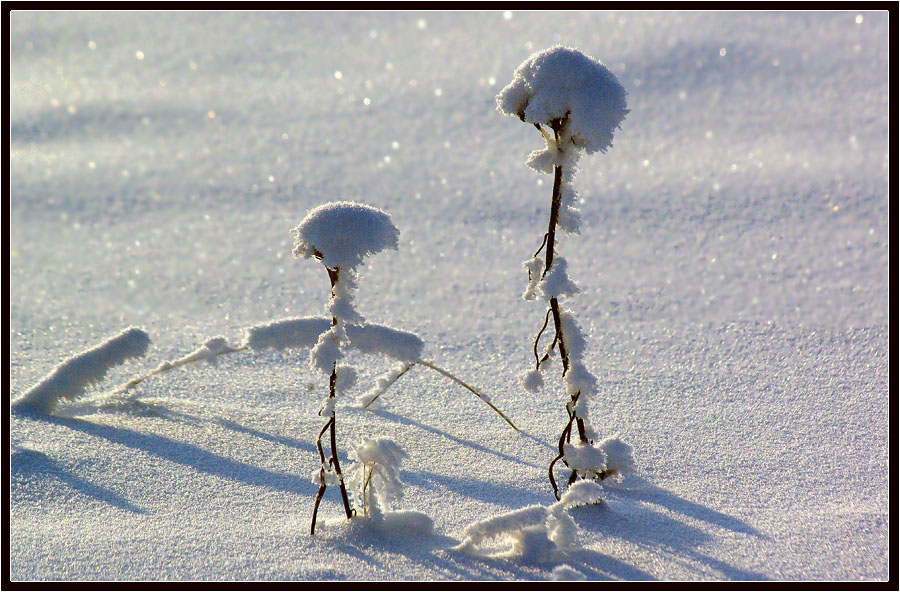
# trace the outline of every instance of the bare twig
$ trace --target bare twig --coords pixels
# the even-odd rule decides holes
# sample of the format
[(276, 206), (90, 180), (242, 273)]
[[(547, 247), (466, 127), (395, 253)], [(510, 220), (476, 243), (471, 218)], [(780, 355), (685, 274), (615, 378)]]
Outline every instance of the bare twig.
[[(552, 310), (548, 309), (545, 318), (544, 322), (541, 328), (537, 334), (534, 341), (533, 350), (534, 355), (536, 362), (535, 370), (539, 370), (541, 364), (543, 360), (539, 357), (538, 353), (538, 349), (539, 341), (541, 337), (543, 332), (546, 328), (548, 324), (551, 311)], [(549, 355), (549, 349), (544, 358), (545, 360)], [(556, 339), (555, 337), (553, 343), (555, 343)]]
[(519, 431), (519, 430), (511, 420), (507, 417), (484, 395), (473, 387), (463, 381), (449, 372), (437, 366), (430, 362), (423, 360), (418, 360), (419, 363), (437, 372), (459, 384), (480, 398), (506, 421), (514, 430)]

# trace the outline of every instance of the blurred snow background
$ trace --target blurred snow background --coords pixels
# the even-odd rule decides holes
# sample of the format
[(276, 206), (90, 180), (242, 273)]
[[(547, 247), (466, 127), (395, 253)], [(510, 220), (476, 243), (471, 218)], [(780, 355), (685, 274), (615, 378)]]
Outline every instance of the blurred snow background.
[[(110, 413), (73, 405), (64, 419), (10, 419), (10, 578), (15, 579), (550, 579), (556, 566), (451, 553), (468, 522), (530, 504), (554, 501), (544, 474), (564, 418), (562, 387), (548, 380), (543, 396), (526, 395), (518, 383), (544, 310), (519, 298), (526, 281), (520, 262), (532, 255), (545, 231), (551, 181), (524, 166), (525, 155), (543, 144), (535, 129), (495, 112), (494, 97), (527, 55), (556, 43), (568, 44), (604, 61), (628, 90), (629, 115), (608, 154), (585, 157), (574, 183), (582, 200), (582, 236), (563, 237), (559, 249), (583, 292), (570, 304), (590, 334), (586, 363), (601, 381), (604, 402), (590, 411), (602, 435), (618, 433), (634, 447), (640, 478), (607, 493), (604, 506), (573, 510), (586, 548), (566, 561), (590, 579), (886, 579), (888, 575), (889, 130), (888, 13), (256, 12), (12, 12), (10, 18), (9, 397), (31, 387), (65, 358), (135, 324), (154, 339), (146, 359), (111, 372), (110, 385), (186, 353), (216, 334), (238, 341), (245, 327), (283, 316), (323, 314), (328, 278), (315, 262), (292, 260), (290, 231), (312, 207), (337, 199), (360, 201), (386, 210), (401, 231), (400, 249), (372, 257), (361, 271), (358, 309), (369, 320), (420, 334), (429, 357), (482, 388), (525, 432), (518, 435), (468, 392), (423, 369), (414, 369), (383, 397), (387, 408), (373, 413), (337, 406), (341, 457), (363, 437), (390, 436), (410, 454), (401, 474), (408, 486), (403, 506), (432, 516), (437, 534), (423, 542), (358, 531), (337, 521), (309, 539), (318, 404), (327, 385), (307, 367), (307, 352), (231, 356), (216, 367), (184, 368), (144, 385), (145, 408)], [(391, 364), (359, 355), (360, 391)], [(328, 491), (319, 518), (339, 518), (339, 498)]]

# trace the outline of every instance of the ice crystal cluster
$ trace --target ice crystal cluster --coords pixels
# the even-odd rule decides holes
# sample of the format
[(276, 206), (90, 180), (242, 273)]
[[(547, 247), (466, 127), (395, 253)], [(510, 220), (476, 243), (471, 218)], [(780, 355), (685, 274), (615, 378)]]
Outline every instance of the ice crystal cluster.
[(548, 125), (552, 120), (569, 117), (568, 136), (572, 143), (590, 154), (598, 151), (605, 152), (611, 145), (614, 134), (627, 114), (625, 91), (613, 73), (597, 60), (573, 48), (555, 46), (531, 55), (514, 72), (513, 79), (497, 96), (498, 109), (505, 114), (514, 115), (527, 123)]

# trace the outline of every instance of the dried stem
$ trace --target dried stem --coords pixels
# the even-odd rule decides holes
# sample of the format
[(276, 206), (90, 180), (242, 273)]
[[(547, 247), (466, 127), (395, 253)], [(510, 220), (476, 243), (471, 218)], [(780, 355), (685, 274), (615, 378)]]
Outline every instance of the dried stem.
[(506, 421), (514, 430), (519, 431), (519, 430), (511, 420), (507, 417), (484, 395), (473, 387), (463, 381), (449, 372), (425, 360), (420, 360), (417, 362), (437, 372), (459, 384), (480, 398)]
[[(562, 165), (556, 164), (554, 168), (554, 178), (549, 223), (546, 235), (546, 258), (542, 278), (546, 276), (552, 266), (555, 253), (555, 239), (561, 205), (561, 195), (563, 172)], [(572, 423), (576, 425), (581, 442), (588, 442), (584, 420), (576, 414), (575, 404), (581, 392), (575, 392), (571, 397), (567, 410), (569, 417), (568, 421), (560, 436), (559, 443), (559, 455), (552, 460), (549, 469), (549, 476), (555, 496), (559, 499), (558, 488), (553, 475), (553, 467), (561, 458), (565, 464), (563, 444), (571, 440)], [(558, 344), (563, 367), (563, 377), (568, 372), (570, 364), (564, 333), (562, 329), (560, 306), (556, 297), (551, 297), (550, 302), (550, 310), (553, 318), (556, 335), (554, 342)], [(560, 131), (567, 121), (567, 117), (552, 120), (549, 125), (553, 131), (553, 140), (559, 145)], [(538, 130), (549, 140), (549, 133), (538, 125)], [(570, 485), (577, 476), (574, 470), (569, 479)]]
[[(322, 464), (320, 475), (320, 484), (315, 501), (311, 522), (310, 534), (314, 536), (319, 505), (327, 487), (324, 477), (325, 468), (325, 457), (322, 442), (322, 438), (326, 431), (330, 431), (330, 450), (331, 454), (328, 463), (333, 469), (337, 479), (347, 519), (353, 518), (354, 512), (350, 505), (340, 466), (337, 450), (336, 433), (336, 418), (334, 406), (332, 404), (329, 420), (320, 432), (317, 441), (317, 446)], [(334, 399), (336, 395), (337, 369), (336, 362), (333, 366), (329, 381), (329, 398)], [(339, 279), (340, 268), (333, 269), (326, 267), (332, 287), (331, 299), (335, 299), (335, 287)], [(337, 316), (332, 317), (332, 326), (336, 326), (338, 322)]]
[(544, 322), (540, 330), (537, 334), (534, 341), (533, 351), (536, 362), (535, 370), (539, 370), (541, 364), (549, 355), (550, 350), (555, 343), (557, 338), (555, 337), (543, 359), (540, 358), (538, 352), (539, 341), (548, 324), (551, 311), (549, 308), (546, 314)]

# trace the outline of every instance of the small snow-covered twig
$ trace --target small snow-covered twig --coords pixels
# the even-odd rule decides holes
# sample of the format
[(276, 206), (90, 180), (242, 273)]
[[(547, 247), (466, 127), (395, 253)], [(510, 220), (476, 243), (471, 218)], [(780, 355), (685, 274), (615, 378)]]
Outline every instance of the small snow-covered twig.
[(375, 386), (366, 393), (357, 397), (357, 404), (364, 409), (368, 408), (400, 378), (414, 366), (416, 362), (401, 362), (391, 371), (378, 379)]
[(28, 411), (51, 414), (60, 399), (72, 400), (82, 395), (88, 386), (103, 379), (109, 369), (121, 364), (130, 359), (143, 357), (150, 343), (150, 339), (147, 333), (140, 329), (132, 327), (94, 347), (72, 357), (60, 364), (54, 370), (12, 403), (11, 408), (15, 411)]
[(117, 387), (109, 393), (111, 396), (123, 394), (152, 377), (169, 371), (175, 368), (196, 362), (205, 361), (211, 364), (215, 364), (217, 356), (243, 351), (249, 348), (245, 345), (235, 347), (229, 346), (224, 337), (216, 337), (206, 341), (201, 347), (183, 357), (173, 361), (166, 361), (150, 372), (130, 380)]

